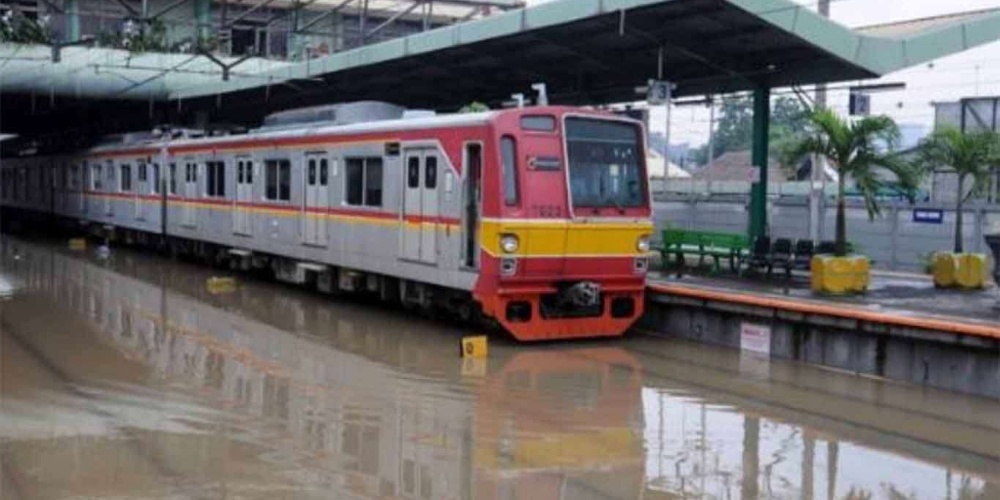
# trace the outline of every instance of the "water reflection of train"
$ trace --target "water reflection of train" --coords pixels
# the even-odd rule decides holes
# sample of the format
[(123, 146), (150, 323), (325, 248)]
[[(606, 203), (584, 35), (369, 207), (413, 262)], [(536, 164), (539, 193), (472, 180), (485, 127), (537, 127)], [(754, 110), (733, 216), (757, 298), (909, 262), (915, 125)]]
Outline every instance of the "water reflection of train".
[(205, 295), (199, 268), (176, 272), (161, 261), (119, 253), (112, 267), (41, 247), (17, 251), (9, 241), (4, 249), (4, 263), (28, 288), (48, 295), (86, 319), (106, 344), (149, 369), (149, 383), (195, 395), (202, 404), (219, 408), (240, 422), (227, 438), (262, 447), (256, 460), (293, 461), (317, 473), (336, 475), (343, 493), (370, 497), (439, 498), (580, 498), (602, 492), (636, 498), (643, 487), (641, 373), (635, 359), (617, 348), (584, 348), (567, 351), (548, 350), (510, 355), (502, 349), (492, 358), (484, 378), (463, 378), (461, 362), (454, 356), (453, 339), (409, 318), (385, 315), (373, 323), (368, 311), (332, 304), (296, 291), (270, 295), (251, 290), (218, 297)]

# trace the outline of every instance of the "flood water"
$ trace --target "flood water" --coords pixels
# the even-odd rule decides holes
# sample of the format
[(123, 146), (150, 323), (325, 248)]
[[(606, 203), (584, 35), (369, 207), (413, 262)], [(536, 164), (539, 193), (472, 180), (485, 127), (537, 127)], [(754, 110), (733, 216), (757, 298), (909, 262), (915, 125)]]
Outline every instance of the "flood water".
[(109, 260), (98, 260), (93, 251), (74, 253), (57, 244), (4, 238), (0, 263), (0, 443), (0, 499), (153, 498), (214, 498), (605, 499), (725, 498), (854, 499), (881, 498), (1000, 498), (1000, 402), (742, 355), (731, 350), (639, 335), (611, 341), (521, 346), (492, 333), (488, 360), (461, 360), (457, 339), (480, 332), (465, 327), (241, 277), (235, 291), (212, 294), (205, 282), (220, 271), (117, 248)]

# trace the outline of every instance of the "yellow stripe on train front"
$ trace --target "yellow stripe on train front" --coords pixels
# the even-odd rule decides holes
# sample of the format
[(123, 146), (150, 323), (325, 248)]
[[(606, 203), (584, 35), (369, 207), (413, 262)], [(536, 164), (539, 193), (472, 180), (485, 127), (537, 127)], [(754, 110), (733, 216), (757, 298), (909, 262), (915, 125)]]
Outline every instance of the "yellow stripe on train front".
[[(651, 235), (654, 228), (651, 221), (625, 221), (591, 222), (524, 220), (492, 220), (481, 223), (482, 249), (492, 256), (510, 255), (519, 257), (600, 256), (639, 256), (644, 254), (637, 249), (638, 240), (642, 237)], [(501, 250), (500, 241), (504, 235), (515, 235), (519, 241), (517, 252), (506, 254)]]

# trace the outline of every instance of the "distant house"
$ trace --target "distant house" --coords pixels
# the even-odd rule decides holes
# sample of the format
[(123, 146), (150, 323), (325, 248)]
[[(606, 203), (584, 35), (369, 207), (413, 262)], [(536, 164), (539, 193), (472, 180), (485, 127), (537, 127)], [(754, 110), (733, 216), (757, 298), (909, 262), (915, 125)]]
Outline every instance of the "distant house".
[[(751, 151), (726, 152), (693, 174), (692, 179), (702, 181), (729, 181), (752, 182), (758, 178), (758, 168), (752, 165)], [(783, 171), (776, 160), (770, 159), (768, 169), (768, 176), (769, 182), (785, 182), (792, 179)]]
[[(757, 168), (751, 164), (751, 152), (745, 150), (725, 153), (694, 173), (693, 179), (705, 181), (734, 181), (751, 182), (757, 179)], [(795, 169), (783, 169), (773, 155), (769, 158), (768, 183), (777, 183), (801, 181), (807, 181), (811, 180), (812, 163), (811, 158), (807, 158)], [(835, 182), (838, 176), (834, 169), (827, 165), (825, 169), (825, 182)]]

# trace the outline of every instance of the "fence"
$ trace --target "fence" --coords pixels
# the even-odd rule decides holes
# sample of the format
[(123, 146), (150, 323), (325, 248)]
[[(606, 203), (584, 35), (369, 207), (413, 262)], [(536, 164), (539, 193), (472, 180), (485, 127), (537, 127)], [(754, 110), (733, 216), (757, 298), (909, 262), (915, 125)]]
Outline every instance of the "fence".
[[(881, 216), (870, 221), (863, 205), (858, 200), (849, 200), (846, 212), (848, 238), (865, 254), (874, 260), (875, 267), (892, 270), (921, 271), (932, 252), (949, 251), (953, 248), (955, 209), (940, 204), (926, 203), (911, 205), (904, 203), (891, 203), (883, 207)], [(662, 228), (668, 225), (687, 229), (741, 233), (747, 230), (749, 215), (749, 200), (745, 196), (741, 199), (727, 200), (710, 200), (697, 197), (668, 199), (662, 196), (654, 205), (657, 226)], [(807, 198), (781, 199), (769, 200), (769, 231), (773, 238), (809, 238), (811, 217)], [(982, 236), (987, 233), (1000, 232), (1000, 207), (993, 205), (979, 205), (963, 210), (964, 217), (963, 230), (965, 251), (989, 253)], [(821, 215), (819, 222), (819, 233), (824, 240), (833, 240), (835, 228), (835, 204), (826, 198), (821, 204)], [(924, 217), (914, 217), (915, 210)]]

